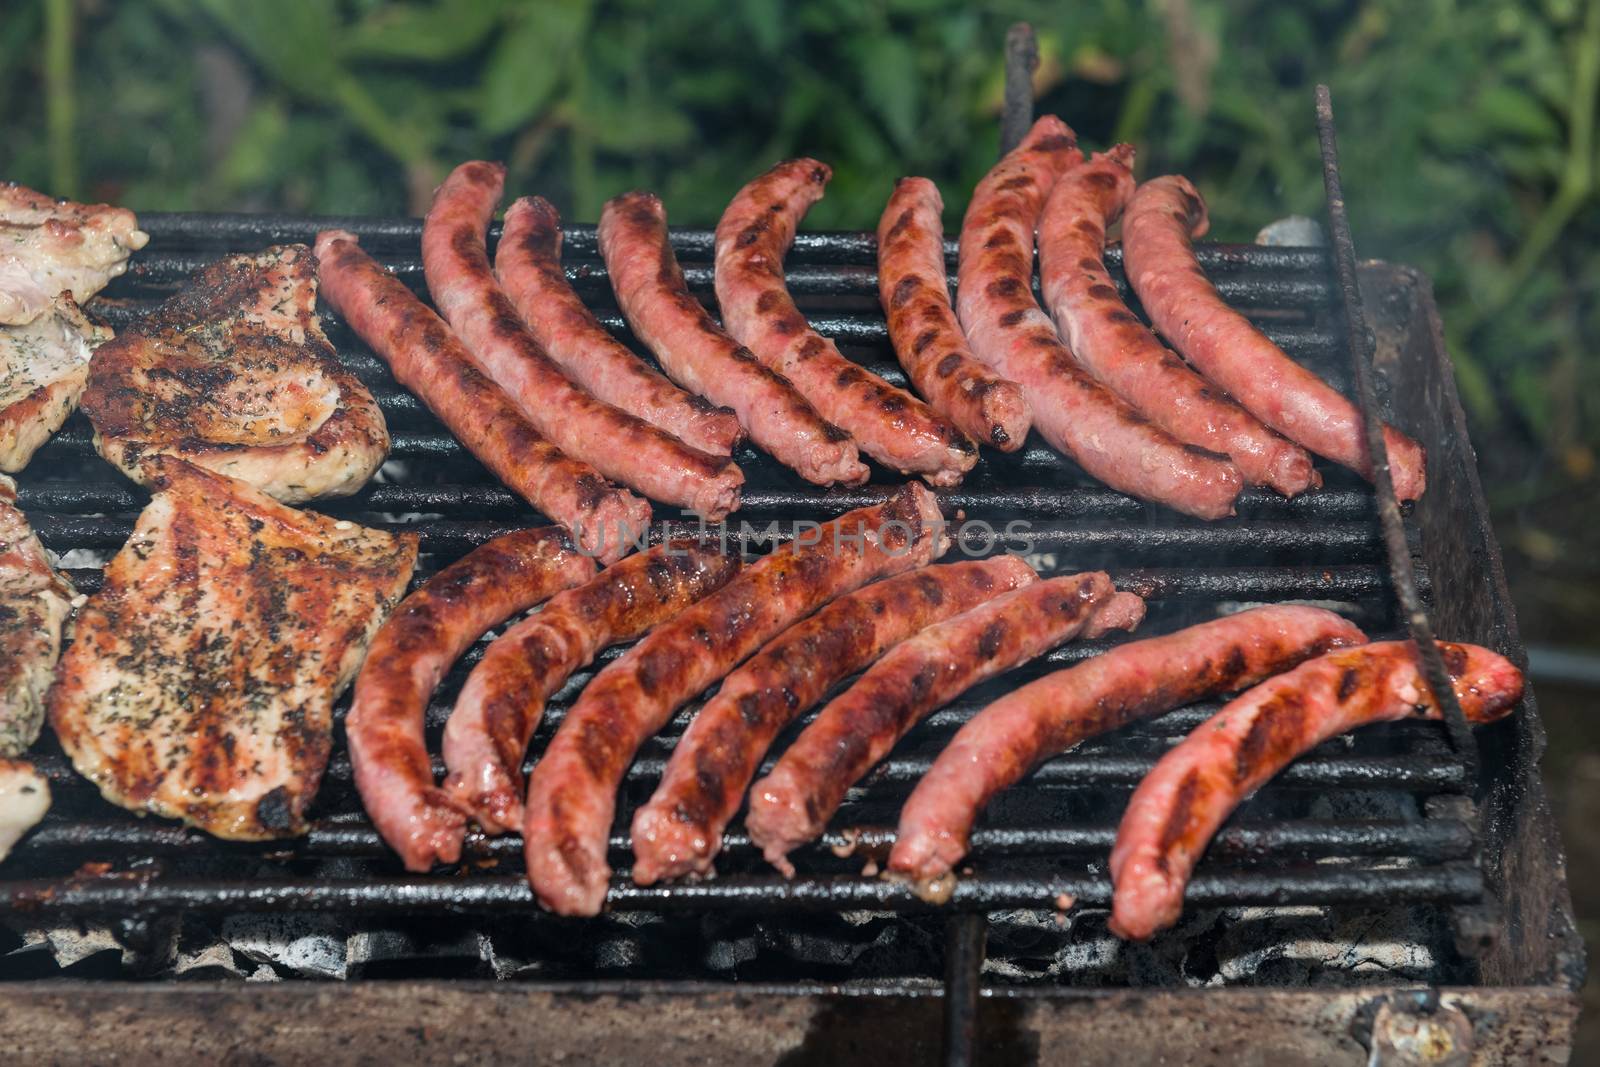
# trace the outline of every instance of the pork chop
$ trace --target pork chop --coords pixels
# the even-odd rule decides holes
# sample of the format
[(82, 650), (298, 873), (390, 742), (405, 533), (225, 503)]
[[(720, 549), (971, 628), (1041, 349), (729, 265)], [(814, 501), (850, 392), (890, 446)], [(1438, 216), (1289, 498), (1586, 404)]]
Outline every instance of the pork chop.
[(51, 797), (47, 780), (33, 765), (25, 761), (0, 758), (0, 860), (5, 859), (10, 850), (22, 836), (42, 819), (50, 805)]
[(97, 350), (82, 404), (93, 424), (99, 453), (138, 482), (141, 458), (156, 453), (174, 455), (246, 482), (286, 503), (356, 492), (383, 461), (390, 442), (383, 416), (369, 391), (340, 364), (315, 315), (317, 280), (313, 253), (302, 244), (228, 256), (198, 272), (187, 285), (134, 328)]
[(75, 408), (87, 382), (91, 355), (96, 347), (113, 336), (110, 329), (86, 317), (70, 293), (63, 291), (51, 302), (47, 311), (26, 324), (0, 327), (0, 471), (15, 472), (25, 467), (36, 450), (56, 431)]
[(0, 325), (25, 325), (44, 313), (60, 292), (69, 291), (80, 304), (101, 290), (111, 279), (123, 273), (130, 253), (144, 247), (148, 240), (132, 211), (104, 204), (90, 205), (55, 199), (12, 182), (0, 182)]
[(50, 721), (76, 768), (118, 805), (183, 820), (222, 838), (253, 840), (301, 834), (331, 748), (333, 702), (358, 670), (371, 636), (404, 592), (418, 552), (416, 535), (383, 532), (284, 506), (245, 484), (173, 457), (144, 459), (139, 476), (156, 490), (127, 543), (106, 568), (104, 586), (81, 609), (74, 642), (62, 658), (49, 699)]

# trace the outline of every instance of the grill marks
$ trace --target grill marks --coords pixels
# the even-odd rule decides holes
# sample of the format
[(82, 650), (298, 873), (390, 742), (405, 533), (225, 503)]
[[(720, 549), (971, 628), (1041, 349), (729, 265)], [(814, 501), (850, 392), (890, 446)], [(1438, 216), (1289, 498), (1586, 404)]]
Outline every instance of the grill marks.
[(1134, 189), (1132, 146), (1120, 145), (1063, 177), (1049, 196), (1039, 228), (1040, 270), (1045, 301), (1073, 355), (1089, 373), (1181, 442), (1233, 462), (1248, 480), (1291, 496), (1313, 485), (1316, 477), (1309, 454), (1270, 430), (1177, 359), (1125, 306), (1102, 261), (1105, 231), (1121, 214)]
[(597, 320), (567, 282), (560, 261), (561, 234), (559, 213), (542, 196), (518, 199), (508, 210), (495, 264), (498, 277), (530, 332), (573, 381), (595, 397), (674, 435), (691, 446), (714, 455), (725, 456), (743, 434), (732, 411), (713, 408), (701, 398), (684, 392), (647, 366), (615, 338)]
[(481, 251), (503, 179), (503, 168), (470, 162), (457, 169), (438, 190), (423, 229), (423, 260), (431, 294), (480, 369), (500, 384), (537, 430), (571, 455), (594, 465), (597, 470), (664, 502), (687, 507), (711, 519), (720, 518), (737, 507), (743, 475), (730, 460), (691, 447), (667, 433), (587, 394), (569, 381), (537, 341), (521, 325), (508, 298), (498, 286)]
[(901, 178), (878, 224), (879, 287), (891, 338), (900, 362), (919, 393), (969, 437), (1008, 451), (1020, 448), (1031, 424), (1031, 414), (1019, 386), (996, 375), (974, 358), (949, 301), (941, 222), (942, 200), (934, 183), (922, 178)]
[(885, 504), (853, 511), (820, 528), (818, 543), (803, 546), (790, 542), (748, 567), (723, 588), (662, 625), (592, 680), (549, 744), (530, 781), (524, 835), (530, 881), (542, 904), (563, 914), (595, 914), (603, 904), (606, 888), (605, 841), (614, 815), (615, 793), (638, 745), (661, 727), (676, 709), (728, 672), (778, 632), (824, 603), (871, 580), (920, 566), (945, 549), (940, 516), (933, 494), (918, 485), (905, 485)]
[[(450, 774), (443, 788), (489, 832), (519, 829), (523, 821), (523, 756), (549, 696), (606, 646), (635, 638), (724, 585), (739, 569), (739, 560), (710, 546), (679, 540), (624, 559), (585, 584), (555, 596), (541, 611), (513, 627), (491, 645), (465, 683), (444, 732), (443, 755)], [(592, 755), (591, 768), (601, 757)]]
[(861, 483), (869, 474), (848, 434), (827, 421), (793, 384), (723, 332), (687, 286), (669, 242), (665, 210), (655, 195), (635, 192), (608, 201), (600, 217), (599, 242), (619, 304), (635, 334), (654, 352), (668, 374), (685, 387), (733, 409), (755, 444), (817, 485)]
[(1115, 607), (1104, 625), (1130, 629), (1142, 619), (1143, 603), (1127, 594), (1116, 594), (1106, 574), (1093, 572), (1024, 585), (923, 631), (893, 648), (873, 665), (851, 687), (825, 707), (766, 776), (752, 786), (746, 825), (768, 860), (788, 873), (787, 852), (820, 834), (850, 787), (879, 762), (917, 721), (972, 686), (1039, 655), (1087, 630), (1094, 629), (1097, 612)]
[(285, 507), (245, 485), (169, 456), (144, 460), (155, 495), (124, 548), (107, 568), (105, 584), (79, 615), (76, 641), (63, 658), (50, 700), (51, 719), (75, 766), (117, 804), (176, 818), (225, 838), (254, 840), (301, 832), (331, 746), (332, 702), (357, 669), (371, 633), (403, 591), (416, 559), (416, 535), (395, 536)]
[[(1238, 804), (1300, 754), (1359, 725), (1417, 715), (1434, 719), (1440, 715), (1419, 674), (1414, 646), (1408, 642), (1386, 642), (1330, 652), (1268, 680), (1235, 699), (1164, 756), (1136, 790), (1126, 810), (1110, 862), (1115, 891), (1112, 929), (1121, 936), (1143, 939), (1177, 920), (1185, 883), (1212, 836)], [(1487, 722), (1505, 715), (1522, 695), (1522, 676), (1508, 661), (1487, 649), (1457, 644), (1449, 647), (1462, 671), (1453, 684), (1470, 722)]]
[(369, 347), (389, 365), (399, 383), (420, 397), (460, 442), (506, 485), (548, 517), (564, 526), (586, 550), (609, 562), (626, 551), (616, 532), (622, 529), (641, 530), (649, 522), (649, 503), (608, 483), (593, 467), (566, 454), (539, 433), (505, 391), (475, 368), (468, 353), (447, 325), (400, 281), (369, 257), (346, 231), (324, 231), (316, 240), (325, 297)]
[(1034, 423), (1050, 444), (1065, 453), (1093, 476), (1117, 489), (1206, 519), (1230, 515), (1242, 481), (1228, 463), (1184, 451), (1179, 442), (1149, 422), (1079, 368), (1031, 294), (1033, 234), (1048, 192), (1062, 176), (1083, 162), (1071, 132), (1059, 119), (1047, 115), (979, 184), (962, 225), (958, 313), (976, 356), (998, 373), (1020, 385), (1033, 412)]
[(880, 581), (841, 598), (780, 634), (724, 681), (716, 697), (706, 703), (678, 743), (654, 795), (633, 818), (634, 880), (647, 885), (662, 879), (709, 871), (726, 825), (733, 817), (762, 757), (783, 728), (819, 701), (834, 684), (875, 661), (885, 650), (934, 623), (955, 616), (999, 594), (1035, 582), (1034, 572), (1017, 557), (1004, 556), (989, 560), (932, 567)]
[(1086, 739), (1138, 720), (1254, 683), (1331, 649), (1365, 642), (1360, 630), (1331, 611), (1297, 606), (1255, 608), (1157, 638), (1126, 644), (1071, 668), (1050, 674), (997, 700), (961, 728), (916, 787), (903, 808), (890, 867), (919, 879), (937, 878), (948, 872), (966, 853), (968, 837), (980, 811), (996, 793), (1012, 785), (1039, 764)]
[(771, 369), (786, 376), (826, 418), (853, 435), (860, 449), (896, 471), (919, 474), (935, 486), (954, 486), (977, 461), (976, 447), (961, 431), (925, 404), (845, 359), (831, 342), (810, 328), (785, 288), (782, 263), (803, 213), (820, 198), (830, 170), (813, 159), (782, 162), (744, 187), (728, 207), (717, 227), (716, 288), (726, 328)]

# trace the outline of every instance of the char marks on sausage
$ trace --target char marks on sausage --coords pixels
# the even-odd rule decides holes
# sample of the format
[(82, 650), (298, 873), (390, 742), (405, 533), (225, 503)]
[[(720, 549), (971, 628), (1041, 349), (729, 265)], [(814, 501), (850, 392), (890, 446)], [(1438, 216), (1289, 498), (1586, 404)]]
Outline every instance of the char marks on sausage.
[(1238, 471), (1224, 459), (1181, 444), (1080, 369), (1031, 293), (1034, 233), (1046, 198), (1058, 178), (1083, 161), (1071, 129), (1052, 115), (1039, 119), (1024, 140), (979, 182), (961, 228), (957, 308), (974, 353), (1002, 376), (1021, 385), (1033, 413), (1035, 430), (1090, 474), (1116, 489), (1209, 520), (1229, 515), (1243, 483)]
[(870, 476), (850, 435), (827, 421), (794, 385), (725, 333), (690, 290), (669, 242), (666, 213), (658, 196), (633, 191), (606, 202), (597, 234), (616, 298), (635, 335), (653, 351), (667, 374), (684, 387), (734, 410), (754, 444), (814, 484), (860, 484)]
[(562, 270), (560, 254), (562, 235), (559, 214), (550, 202), (541, 197), (520, 198), (508, 208), (495, 259), (496, 274), (532, 334), (570, 379), (597, 399), (633, 415), (712, 455), (727, 456), (742, 434), (734, 412), (714, 406), (701, 396), (686, 393), (649, 367), (607, 331), (569, 285)]
[(1039, 263), (1044, 300), (1073, 356), (1090, 374), (1179, 441), (1229, 457), (1247, 479), (1292, 497), (1317, 482), (1311, 458), (1305, 451), (1267, 428), (1217, 387), (1202, 379), (1129, 312), (1102, 261), (1106, 232), (1120, 216), (1134, 189), (1132, 145), (1120, 145), (1063, 175), (1050, 194), (1038, 229)]
[[(1178, 920), (1189, 875), (1213, 836), (1237, 805), (1301, 754), (1327, 740), (1365, 724), (1405, 718), (1439, 719), (1441, 713), (1419, 670), (1415, 645), (1408, 641), (1378, 643), (1326, 653), (1243, 693), (1164, 755), (1134, 793), (1125, 812), (1109, 862), (1115, 892), (1111, 930), (1124, 937), (1143, 940)], [(1490, 723), (1508, 713), (1521, 697), (1524, 679), (1506, 658), (1479, 646), (1441, 643), (1440, 649), (1457, 698), (1469, 723)]]
[(744, 475), (730, 459), (706, 453), (649, 424), (595, 398), (573, 384), (527, 330), (510, 299), (494, 279), (485, 245), (488, 227), (504, 185), (504, 166), (474, 160), (457, 167), (437, 191), (423, 228), (423, 262), (430, 293), (444, 317), (459, 334), (475, 365), (503, 388), (538, 431), (564, 451), (655, 500), (692, 509), (708, 519), (717, 520), (737, 508)]
[(609, 483), (595, 468), (568, 455), (544, 438), (502, 389), (474, 367), (464, 347), (445, 322), (361, 249), (354, 234), (332, 229), (318, 234), (316, 245), (324, 297), (368, 346), (389, 365), (398, 383), (418, 395), (459, 441), (507, 486), (549, 518), (564, 526), (579, 544), (605, 563), (622, 556), (632, 539), (622, 533), (645, 530), (651, 516), (648, 502)]
[(967, 853), (969, 833), (979, 813), (994, 795), (1018, 781), (1043, 762), (1086, 739), (1176, 707), (1246, 687), (1331, 649), (1365, 643), (1361, 630), (1331, 611), (1287, 605), (1254, 608), (1159, 637), (1125, 644), (1075, 666), (1046, 676), (1001, 697), (961, 727), (914, 789), (903, 807), (889, 868), (926, 882), (944, 876)]
[[(1247, 319), (1225, 303), (1207, 279), (1194, 254), (1191, 239), (1207, 232), (1207, 214), (1198, 192), (1184, 177), (1168, 176), (1147, 181), (1136, 189), (1122, 222), (1126, 275), (1158, 331), (1192, 364), (1268, 426), (1315, 453), (1370, 476), (1362, 419), (1354, 405), (1314, 374), (1288, 357)], [(1425, 489), (1425, 455), (1419, 444), (1390, 426), (1383, 428), (1396, 494), (1401, 501), (1419, 498)]]
[(726, 329), (769, 367), (788, 378), (830, 421), (852, 434), (861, 450), (893, 470), (921, 475), (933, 485), (956, 486), (977, 461), (977, 448), (962, 432), (920, 400), (842, 357), (833, 342), (812, 329), (791, 298), (785, 283), (783, 261), (805, 212), (819, 199), (832, 170), (814, 159), (796, 159), (780, 163), (742, 188), (721, 217), (716, 232), (715, 286)]

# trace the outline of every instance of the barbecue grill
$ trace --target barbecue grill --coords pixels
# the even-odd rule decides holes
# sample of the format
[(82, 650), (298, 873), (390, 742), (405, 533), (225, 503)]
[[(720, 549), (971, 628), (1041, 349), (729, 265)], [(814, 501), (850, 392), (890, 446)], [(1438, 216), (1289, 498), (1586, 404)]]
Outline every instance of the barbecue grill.
[[(761, 1062), (948, 1062), (1120, 1061), (1166, 1054), (1187, 1062), (1468, 1062), (1417, 1057), (1446, 1046), (1486, 1063), (1565, 1059), (1583, 967), (1557, 838), (1536, 771), (1544, 739), (1531, 692), (1515, 716), (1478, 733), (1475, 755), (1439, 723), (1388, 723), (1330, 743), (1298, 762), (1243, 807), (1197, 871), (1180, 926), (1141, 946), (1108, 935), (1106, 857), (1125, 798), (1162, 751), (1218, 706), (1186, 707), (1059, 756), (991, 805), (947, 904), (861, 871), (884, 857), (901, 800), (956, 728), (998, 693), (1107, 648), (1113, 640), (1073, 643), (930, 716), (847, 801), (825, 841), (796, 855), (796, 879), (774, 875), (740, 832), (730, 833), (715, 880), (641, 888), (619, 878), (601, 919), (572, 921), (539, 912), (522, 877), (519, 838), (471, 836), (458, 869), (406, 875), (363, 816), (340, 737), (306, 838), (247, 846), (133, 816), (102, 801), (47, 737), (39, 755), (56, 807), (0, 871), (0, 905), (12, 934), (0, 964), (9, 992), (5, 1041), (14, 1056), (47, 1063), (72, 1047), (233, 1062), (325, 1055), (331, 1046), (402, 1061), (470, 1062), (501, 1056), (670, 1064), (745, 1059)], [(1102, 568), (1150, 602), (1139, 637), (1163, 633), (1246, 604), (1294, 599), (1333, 604), (1377, 638), (1407, 632), (1374, 489), (1342, 469), (1319, 465), (1327, 487), (1291, 501), (1248, 489), (1233, 520), (1204, 524), (1106, 489), (1032, 441), (1016, 455), (987, 452), (963, 487), (941, 494), (948, 514), (988, 523), (951, 552), (1026, 551), (1046, 573)], [(1370, 261), (1359, 268), (1381, 407), (1428, 448), (1430, 487), (1399, 528), (1420, 598), (1440, 634), (1524, 659), (1427, 279), (1406, 268)], [(487, 539), (540, 520), (464, 451), (338, 320), (323, 321), (342, 358), (379, 398), (395, 442), (380, 478), (352, 498), (315, 505), (333, 515), (422, 534), (421, 578)], [(420, 290), (417, 220), (233, 215), (143, 214), (151, 245), (92, 308), (121, 330), (215, 256), (343, 228)], [(1342, 388), (1356, 390), (1333, 255), (1324, 249), (1205, 244), (1199, 257), (1221, 291), (1289, 352)], [(94, 455), (88, 422), (76, 415), (21, 479), (21, 506), (82, 591), (93, 591), (147, 496)], [(788, 260), (789, 285), (815, 325), (873, 371), (903, 385), (877, 304), (871, 234), (803, 233)], [(750, 449), (742, 452), (747, 549), (758, 552), (795, 519), (819, 520), (883, 497), (891, 481), (821, 492)], [(632, 342), (609, 291), (592, 226), (566, 230), (567, 275), (613, 331)], [(642, 752), (623, 789), (611, 860), (626, 869), (626, 829), (691, 714), (683, 713)], [(676, 230), (672, 240), (692, 288), (711, 299), (712, 233)], [(427, 714), (432, 748), (481, 641), (441, 688)], [(535, 757), (592, 671), (579, 674), (553, 701), (532, 748)], [(657, 508), (660, 536), (695, 524)]]

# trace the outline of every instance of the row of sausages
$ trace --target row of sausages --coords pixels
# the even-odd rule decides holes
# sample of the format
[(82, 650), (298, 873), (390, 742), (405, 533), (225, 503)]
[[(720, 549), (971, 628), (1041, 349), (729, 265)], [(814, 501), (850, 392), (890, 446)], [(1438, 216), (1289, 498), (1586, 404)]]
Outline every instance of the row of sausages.
[[(469, 822), (491, 833), (522, 830), (528, 877), (539, 901), (559, 914), (590, 915), (602, 909), (612, 876), (607, 846), (619, 788), (639, 749), (697, 696), (722, 683), (682, 733), (653, 796), (632, 817), (633, 879), (642, 884), (710, 872), (725, 829), (748, 797), (745, 826), (768, 860), (791, 875), (790, 852), (819, 836), (855, 785), (921, 720), (971, 687), (1072, 639), (1135, 629), (1146, 605), (1096, 572), (1043, 579), (1017, 556), (935, 565), (949, 544), (934, 494), (912, 482), (880, 504), (850, 512), (748, 565), (704, 543), (668, 542), (600, 570), (555, 526), (523, 531), (493, 541), (446, 568), (404, 601), (374, 639), (346, 726), (358, 788), (377, 828), (413, 871), (457, 861)], [(1013, 691), (965, 723), (906, 802), (888, 870), (930, 892), (952, 879), (974, 822), (993, 795), (1081, 740), (1201, 699), (1248, 689), (1158, 763), (1131, 800), (1111, 859), (1117, 932), (1142, 939), (1176, 919), (1188, 873), (1233, 807), (1304, 750), (1365, 722), (1439, 715), (1408, 643), (1371, 643), (1349, 622), (1321, 608), (1283, 606), (1253, 609), (1161, 637), (1130, 643)], [(1490, 650), (1446, 644), (1443, 656), (1470, 721), (1492, 721), (1521, 698), (1520, 673)], [(518, 612), (545, 604), (492, 643), (463, 686), (444, 733), (445, 780), (437, 783), (423, 736), (424, 710), (440, 679), (469, 644)], [(609, 645), (638, 639), (632, 649), (595, 673), (528, 774), (523, 760), (548, 698)], [(764, 776), (752, 782), (777, 735), (857, 671), (861, 677), (825, 705)]]
[[(622, 312), (666, 374), (653, 370), (602, 327), (562, 274), (560, 217), (544, 198), (522, 198), (510, 206), (492, 263), (485, 239), (505, 186), (502, 165), (475, 161), (458, 166), (437, 192), (423, 230), (423, 263), (430, 293), (449, 330), (362, 252), (352, 234), (331, 230), (317, 239), (324, 294), (412, 390), (505, 482), (608, 561), (620, 557), (624, 538), (604, 532), (642, 528), (650, 498), (719, 519), (737, 508), (744, 476), (729, 455), (744, 436), (814, 484), (861, 484), (870, 474), (861, 456), (939, 487), (956, 486), (978, 461), (978, 441), (1004, 451), (1020, 448), (1031, 427), (1092, 475), (1117, 489), (1209, 520), (1229, 515), (1246, 481), (1293, 495), (1319, 484), (1311, 452), (1371, 475), (1358, 410), (1222, 301), (1199, 266), (1190, 242), (1207, 229), (1204, 204), (1186, 179), (1166, 176), (1136, 186), (1129, 145), (1085, 159), (1067, 125), (1048, 115), (978, 184), (961, 229), (957, 300), (952, 304), (945, 267), (940, 194), (925, 178), (900, 181), (878, 226), (879, 288), (894, 348), (920, 398), (849, 360), (799, 312), (786, 285), (783, 261), (805, 213), (822, 195), (831, 170), (811, 158), (782, 162), (740, 190), (716, 227), (714, 278), (721, 325), (689, 290), (670, 244), (663, 205), (650, 193), (628, 193), (606, 204), (598, 240)], [(1417, 443), (1391, 428), (1385, 437), (1398, 495), (1413, 500), (1425, 488), (1425, 457)], [(1104, 263), (1107, 232), (1120, 218), (1128, 279), (1169, 348), (1126, 306)], [(1032, 289), (1036, 243), (1047, 315)]]

